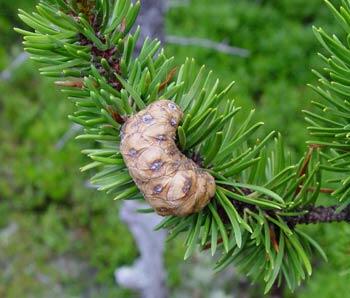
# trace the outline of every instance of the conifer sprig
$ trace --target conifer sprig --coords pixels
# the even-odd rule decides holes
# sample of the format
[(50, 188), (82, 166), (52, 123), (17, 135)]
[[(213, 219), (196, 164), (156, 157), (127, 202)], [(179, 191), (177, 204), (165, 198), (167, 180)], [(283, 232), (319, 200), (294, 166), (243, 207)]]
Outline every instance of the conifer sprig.
[[(315, 207), (322, 188), (322, 170), (347, 172), (348, 120), (346, 114), (349, 109), (347, 99), (348, 49), (335, 37), (331, 38), (321, 30), (315, 31), (322, 44), (334, 55), (329, 59), (325, 59), (329, 64), (332, 83), (328, 77), (319, 76), (326, 90), (315, 88), (326, 99), (328, 106), (322, 103), (316, 105), (327, 114), (322, 115), (306, 111), (313, 135), (328, 138), (310, 142), (310, 148), (299, 161), (294, 162), (285, 148), (282, 138), (278, 133), (272, 132), (260, 140), (253, 137), (263, 123), (254, 123), (252, 110), (241, 124), (236, 121), (236, 115), (240, 110), (228, 96), (233, 83), (221, 90), (217, 79), (203, 67), (198, 71), (193, 60), (189, 59), (179, 67), (175, 67), (173, 58), (166, 56), (157, 40), (146, 39), (139, 54), (135, 54), (135, 46), (140, 34), (140, 27), (132, 31), (140, 6), (140, 2), (133, 3), (129, 0), (42, 0), (33, 15), (20, 10), (19, 17), (35, 31), (15, 29), (24, 36), (24, 47), (31, 55), (31, 59), (41, 64), (41, 74), (58, 79), (56, 83), (67, 97), (74, 103), (76, 108), (71, 120), (83, 126), (85, 132), (77, 138), (86, 141), (93, 147), (82, 151), (93, 160), (81, 170), (95, 172), (91, 181), (116, 199), (144, 199), (129, 174), (119, 150), (121, 125), (127, 118), (158, 99), (169, 99), (177, 103), (184, 112), (184, 118), (177, 132), (177, 144), (182, 152), (215, 177), (217, 186), (216, 194), (208, 206), (199, 213), (184, 217), (168, 216), (157, 228), (169, 229), (169, 239), (173, 239), (181, 233), (185, 235), (186, 259), (198, 248), (210, 251), (218, 260), (215, 269), (220, 270), (232, 264), (255, 280), (264, 280), (267, 293), (276, 282), (279, 286), (283, 280), (293, 291), (312, 271), (310, 259), (314, 250), (326, 257), (321, 247), (296, 225), (321, 222), (350, 221), (348, 204), (350, 179), (346, 177), (337, 179), (342, 186), (333, 193), (339, 197), (343, 211), (336, 213), (334, 208)], [(332, 8), (348, 33), (350, 8), (345, 1), (344, 7), (338, 12)], [(324, 151), (323, 147), (331, 147), (330, 151)]]
[[(310, 125), (309, 129), (310, 134), (316, 139), (309, 141), (325, 148), (322, 153), (323, 161), (321, 168), (324, 171), (336, 173), (337, 178), (328, 181), (336, 186), (332, 194), (339, 202), (338, 212), (350, 206), (350, 182), (349, 169), (350, 161), (349, 157), (350, 143), (349, 119), (350, 105), (349, 99), (350, 91), (350, 50), (348, 41), (344, 42), (335, 35), (331, 36), (322, 29), (314, 27), (314, 31), (317, 38), (325, 50), (329, 57), (319, 54), (326, 66), (322, 74), (314, 69), (315, 74), (319, 79), (319, 86), (311, 86), (324, 100), (312, 102), (316, 107), (317, 111), (313, 112), (305, 111), (307, 121)], [(350, 1), (342, 1), (343, 4), (338, 11), (329, 1), (325, 1), (334, 15), (337, 21), (342, 26), (347, 36), (350, 32)]]

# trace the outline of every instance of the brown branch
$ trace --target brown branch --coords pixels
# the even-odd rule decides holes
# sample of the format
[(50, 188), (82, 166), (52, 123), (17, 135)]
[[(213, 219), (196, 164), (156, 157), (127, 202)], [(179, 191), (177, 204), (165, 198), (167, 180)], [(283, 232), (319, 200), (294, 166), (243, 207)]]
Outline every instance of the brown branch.
[(350, 205), (340, 212), (336, 212), (337, 206), (333, 206), (325, 207), (327, 206), (312, 207), (306, 210), (309, 211), (305, 214), (297, 216), (289, 216), (284, 218), (290, 226), (294, 226), (300, 224), (314, 224), (323, 223), (342, 222), (346, 222), (350, 223)]
[[(336, 210), (340, 206), (314, 206), (299, 210), (295, 210), (296, 212), (300, 211), (306, 213), (300, 215), (294, 216), (282, 216), (283, 220), (291, 227), (300, 224), (316, 224), (323, 223), (342, 222), (346, 222), (350, 223), (350, 205), (338, 213)], [(243, 214), (244, 209), (248, 209), (256, 213), (256, 209), (255, 205), (243, 204), (238, 201), (239, 205), (236, 205), (236, 202), (233, 202), (239, 212)], [(266, 211), (271, 217), (276, 218), (278, 212), (270, 210)], [(224, 213), (220, 213), (221, 217)]]

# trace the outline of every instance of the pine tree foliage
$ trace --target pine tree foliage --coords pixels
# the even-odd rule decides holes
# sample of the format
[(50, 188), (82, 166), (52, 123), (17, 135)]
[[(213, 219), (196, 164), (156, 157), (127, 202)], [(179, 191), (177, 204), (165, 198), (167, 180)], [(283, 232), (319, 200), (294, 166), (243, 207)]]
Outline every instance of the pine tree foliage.
[(335, 35), (330, 36), (321, 28), (314, 28), (315, 35), (329, 55), (329, 57), (320, 54), (326, 65), (322, 74), (315, 70), (314, 72), (319, 79), (320, 86), (311, 86), (323, 98), (322, 102), (313, 102), (318, 111), (314, 113), (306, 111), (306, 120), (311, 125), (309, 128), (311, 135), (318, 138), (309, 142), (330, 149), (322, 154), (324, 161), (321, 167), (323, 170), (336, 173), (337, 178), (328, 182), (335, 184), (335, 189), (332, 195), (338, 199), (340, 204), (338, 211), (346, 208), (350, 203), (350, 197), (349, 154), (350, 145), (349, 142), (350, 135), (349, 118), (350, 104), (349, 100), (350, 90), (350, 53), (349, 44), (350, 22), (350, 1), (342, 1), (343, 5), (338, 11), (329, 1), (325, 1), (344, 30), (347, 39), (343, 41)]
[[(322, 57), (329, 65), (325, 75), (318, 74), (323, 87), (314, 87), (325, 99), (325, 103), (316, 103), (321, 113), (306, 112), (311, 134), (321, 138), (311, 142), (308, 150), (303, 157), (295, 162), (285, 148), (280, 134), (273, 132), (260, 139), (255, 138), (255, 133), (264, 123), (254, 123), (253, 111), (247, 114), (243, 122), (238, 122), (235, 117), (241, 110), (227, 94), (234, 83), (221, 90), (217, 79), (204, 66), (198, 71), (193, 60), (188, 58), (179, 68), (174, 65), (174, 57), (166, 57), (157, 40), (145, 39), (140, 53), (135, 53), (135, 45), (142, 29), (133, 26), (140, 8), (140, 2), (134, 3), (130, 0), (42, 0), (31, 15), (21, 10), (18, 15), (33, 31), (15, 29), (24, 36), (24, 45), (31, 58), (41, 65), (40, 71), (43, 75), (55, 78), (57, 84), (65, 95), (74, 103), (76, 108), (71, 120), (83, 126), (85, 132), (77, 138), (85, 141), (91, 148), (83, 151), (92, 161), (81, 170), (95, 172), (91, 181), (116, 200), (143, 200), (142, 196), (130, 176), (119, 151), (120, 131), (123, 121), (156, 100), (169, 99), (177, 103), (184, 112), (184, 118), (177, 132), (177, 143), (182, 152), (215, 177), (217, 186), (216, 194), (208, 206), (199, 213), (184, 217), (168, 216), (157, 228), (169, 229), (169, 240), (184, 233), (186, 249), (185, 259), (191, 256), (196, 249), (209, 250), (217, 260), (215, 269), (220, 270), (232, 264), (256, 281), (265, 281), (267, 293), (275, 283), (279, 285), (284, 281), (292, 291), (312, 273), (311, 258), (315, 250), (326, 259), (323, 249), (307, 234), (299, 228), (296, 224), (313, 222), (311, 211), (316, 205), (322, 186), (321, 170), (348, 173), (348, 143), (349, 133), (347, 113), (350, 107), (346, 99), (349, 93), (350, 51), (338, 38), (329, 36), (321, 29), (314, 30), (322, 45), (331, 53), (331, 58)], [(349, 203), (350, 179), (347, 175), (334, 181), (341, 186), (333, 193), (339, 198), (341, 209)], [(348, 34), (350, 30), (350, 5), (346, 1), (339, 12), (328, 3)], [(153, 212), (148, 209), (140, 212)]]

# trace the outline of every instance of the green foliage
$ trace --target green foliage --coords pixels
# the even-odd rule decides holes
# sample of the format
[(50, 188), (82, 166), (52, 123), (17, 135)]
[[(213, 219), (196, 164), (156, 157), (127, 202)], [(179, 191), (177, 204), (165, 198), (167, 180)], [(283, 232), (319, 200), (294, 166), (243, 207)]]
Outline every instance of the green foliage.
[(322, 28), (314, 28), (314, 33), (330, 57), (319, 54), (326, 65), (322, 74), (315, 70), (314, 73), (318, 76), (320, 86), (312, 88), (325, 99), (321, 102), (317, 101), (313, 102), (317, 109), (317, 113), (306, 111), (306, 119), (311, 126), (309, 128), (312, 136), (317, 137), (317, 140), (311, 140), (310, 143), (317, 144), (321, 146), (329, 148), (329, 152), (324, 152), (323, 156), (325, 163), (322, 167), (323, 170), (337, 173), (337, 178), (331, 180), (331, 184), (336, 184), (336, 190), (332, 193), (340, 202), (339, 210), (346, 208), (350, 203), (350, 188), (349, 166), (349, 117), (350, 105), (348, 99), (350, 88), (349, 73), (350, 75), (350, 66), (348, 36), (350, 32), (350, 3), (343, 0), (343, 5), (338, 11), (330, 2), (326, 1), (331, 10), (339, 23), (345, 31), (346, 37), (339, 38), (335, 35), (330, 36)]
[[(199, 245), (203, 250), (210, 246), (213, 255), (218, 254), (216, 270), (220, 270), (233, 263), (240, 270), (255, 280), (265, 280), (265, 293), (275, 284), (280, 285), (283, 280), (292, 291), (312, 273), (310, 258), (314, 250), (325, 256), (321, 247), (306, 233), (288, 223), (288, 218), (302, 214), (307, 208), (316, 204), (321, 186), (321, 169), (330, 169), (327, 165), (320, 165), (321, 156), (339, 162), (344, 156), (329, 157), (318, 149), (310, 149), (303, 158), (295, 162), (285, 150), (281, 136), (272, 132), (258, 139), (254, 138), (255, 131), (264, 123), (253, 121), (253, 112), (244, 116), (245, 120), (237, 125), (236, 115), (239, 110), (228, 97), (232, 84), (220, 90), (218, 82), (204, 67), (197, 71), (193, 60), (187, 59), (173, 79), (174, 58), (168, 58), (159, 48), (158, 41), (146, 40), (140, 53), (134, 58), (133, 52), (140, 33), (139, 27), (134, 33), (130, 33), (141, 3), (132, 4), (129, 0), (110, 1), (98, 0), (87, 5), (84, 1), (66, 1), (56, 0), (55, 3), (42, 1), (37, 7), (37, 12), (31, 15), (21, 10), (19, 16), (34, 32), (15, 29), (24, 36), (24, 47), (31, 55), (31, 59), (43, 65), (40, 70), (43, 75), (61, 80), (56, 83), (75, 105), (77, 110), (69, 118), (84, 127), (84, 133), (78, 139), (93, 141), (92, 149), (82, 150), (93, 161), (81, 169), (85, 171), (98, 169), (91, 181), (116, 199), (143, 199), (129, 175), (118, 148), (120, 139), (120, 125), (115, 115), (126, 117), (142, 109), (155, 100), (163, 98), (174, 100), (186, 113), (178, 132), (179, 145), (188, 156), (199, 155), (210, 173), (216, 178), (217, 188), (215, 197), (206, 208), (199, 213), (182, 218), (168, 217), (157, 228), (168, 228), (171, 239), (183, 232), (187, 234), (185, 259), (189, 257)], [(337, 138), (337, 143), (312, 142), (312, 144), (327, 145), (335, 148), (334, 155), (347, 148), (347, 101), (341, 102), (333, 97), (328, 99), (338, 110), (330, 109), (334, 116), (343, 117), (345, 121), (339, 122), (308, 112), (312, 124), (327, 130), (325, 136)], [(334, 54), (332, 79), (346, 83), (347, 49), (335, 38), (331, 39), (319, 29), (317, 35), (324, 47)], [(347, 87), (336, 82), (329, 83), (326, 78), (321, 77), (323, 84), (340, 94), (347, 95)], [(336, 14), (347, 30), (349, 25), (346, 20), (350, 7), (345, 3), (342, 17)], [(335, 192), (347, 198), (348, 179), (344, 178), (341, 189)], [(328, 127), (321, 127), (317, 121), (333, 126), (331, 135)], [(331, 170), (338, 170), (347, 163), (342, 161)], [(266, 9), (266, 17), (271, 17), (271, 10)], [(318, 104), (324, 111), (325, 106)]]
[[(67, 116), (73, 109), (52, 86), (52, 80), (44, 80), (40, 78), (31, 63), (25, 62), (20, 68), (14, 71), (12, 78), (8, 81), (0, 81), (0, 133), (1, 141), (0, 158), (1, 162), (0, 171), (0, 258), (3, 268), (0, 277), (0, 297), (23, 297), (27, 296), (44, 297), (55, 295), (61, 297), (77, 296), (86, 291), (90, 291), (92, 295), (106, 297), (128, 297), (129, 293), (115, 285), (113, 274), (116, 267), (131, 264), (137, 256), (137, 251), (127, 227), (122, 224), (118, 216), (118, 206), (111, 206), (102, 193), (98, 195), (94, 190), (86, 189), (84, 185), (87, 177), (79, 174), (79, 168), (86, 160), (80, 153), (83, 147), (69, 139), (63, 148), (59, 148), (55, 145), (70, 128), (71, 124)], [(18, 226), (12, 236), (7, 239), (3, 232), (13, 225)], [(65, 266), (69, 268), (68, 273)]]
[[(100, 269), (104, 284), (110, 283), (114, 265), (109, 260), (131, 261), (135, 255), (131, 240), (118, 245), (113, 238), (112, 233), (125, 235), (126, 231), (117, 221), (117, 210), (111, 207), (111, 203), (104, 199), (104, 195), (96, 196), (90, 191), (83, 190), (84, 176), (78, 176), (76, 170), (83, 162), (77, 151), (81, 149), (78, 143), (69, 142), (62, 152), (57, 152), (53, 146), (70, 125), (64, 116), (72, 110), (53, 90), (49, 82), (41, 82), (28, 64), (15, 73), (15, 79), (5, 86), (1, 84), (1, 98), (0, 119), (2, 143), (0, 157), (7, 167), (0, 167), (1, 212), (1, 225), (5, 226), (6, 222), (13, 219), (11, 213), (15, 210), (22, 213), (15, 218), (23, 227), (30, 227), (18, 236), (21, 241), (6, 249), (1, 259), (11, 259), (14, 254), (17, 258), (15, 272), (22, 272), (22, 268), (30, 266), (34, 260), (39, 260), (39, 269), (47, 268), (45, 264), (52, 255), (70, 247), (72, 243), (60, 242), (61, 228), (46, 228), (46, 223), (62, 226), (68, 231), (83, 231), (83, 240), (78, 242), (75, 252), (83, 255), (84, 259), (90, 259)], [(170, 10), (168, 17), (168, 29), (174, 33), (207, 37), (220, 41), (225, 39), (231, 44), (252, 49), (252, 55), (246, 60), (195, 48), (168, 46), (166, 53), (176, 54), (174, 65), (182, 62), (186, 56), (195, 56), (198, 64), (206, 64), (221, 76), (220, 89), (233, 78), (238, 82), (229, 93), (228, 97), (236, 97), (238, 105), (259, 105), (257, 112), (258, 118), (267, 124), (255, 133), (262, 139), (263, 133), (280, 128), (287, 137), (284, 142), (301, 152), (305, 138), (304, 125), (300, 123), (300, 108), (307, 107), (311, 92), (303, 85), (312, 79), (307, 70), (310, 64), (319, 64), (312, 54), (316, 51), (316, 43), (311, 34), (310, 23), (321, 25), (338, 34), (339, 29), (332, 25), (333, 20), (325, 5), (320, 5), (320, 1), (223, 1), (191, 1), (190, 7)], [(333, 226), (318, 232), (308, 229), (303, 230), (319, 240), (322, 247), (326, 247), (329, 263), (317, 268), (315, 275), (308, 283), (304, 296), (318, 295), (340, 297), (347, 293), (346, 275), (338, 276), (337, 272), (347, 272), (346, 230)], [(1, 2), (6, 8), (1, 16), (2, 40), (0, 51), (1, 68), (10, 63), (19, 48), (9, 46), (16, 36), (8, 31), (9, 24), (17, 23), (13, 7), (30, 8), (35, 1)], [(2, 296), (16, 297), (26, 295), (29, 289), (38, 284), (35, 278), (29, 280), (24, 272), (5, 284), (9, 291)], [(54, 208), (40, 209), (44, 200), (47, 206), (61, 204), (59, 208), (63, 211), (63, 225)], [(38, 238), (43, 243), (53, 243), (51, 252), (38, 248)], [(46, 220), (26, 221), (22, 219), (32, 213)], [(236, 124), (245, 118), (246, 114), (241, 112), (236, 115)], [(176, 261), (170, 261), (170, 273), (174, 274)], [(99, 222), (92, 231), (86, 228), (90, 223)], [(111, 244), (110, 250), (103, 245), (106, 240)], [(169, 251), (177, 255), (171, 242)], [(41, 237), (32, 237), (34, 229)], [(69, 278), (69, 284), (76, 283), (75, 278)], [(114, 296), (129, 297), (118, 292)], [(55, 276), (55, 269), (47, 273)], [(7, 271), (1, 276), (8, 278)], [(107, 293), (100, 293), (103, 297), (107, 297)], [(249, 144), (254, 145), (255, 140), (251, 140)], [(169, 279), (173, 283), (174, 275)], [(247, 100), (253, 98), (253, 103)], [(28, 262), (22, 262), (26, 257)]]
[(17, 33), (11, 30), (14, 24), (18, 25), (20, 22), (16, 14), (16, 8), (21, 7), (24, 9), (29, 9), (34, 6), (35, 0), (20, 0), (15, 2), (7, 1), (1, 1), (0, 26), (1, 45), (0, 48), (0, 69), (3, 69), (11, 63), (12, 56), (18, 54), (18, 47), (12, 45), (15, 39), (19, 42), (19, 37)]
[(266, 134), (273, 130), (278, 130), (282, 132), (286, 142), (292, 150), (301, 155), (305, 149), (304, 143), (307, 139), (306, 127), (300, 111), (310, 106), (309, 98), (313, 95), (313, 91), (304, 84), (315, 80), (309, 70), (310, 66), (318, 67), (320, 63), (315, 55), (319, 47), (317, 41), (314, 37), (311, 28), (312, 23), (325, 25), (334, 32), (338, 32), (339, 28), (333, 24), (333, 19), (326, 6), (320, 4), (321, 0), (313, 1), (275, 1), (271, 0), (261, 1), (251, 1), (241, 0), (229, 1), (191, 0), (189, 7), (182, 7), (169, 11), (167, 27), (171, 34), (209, 38), (213, 40), (248, 49), (252, 53), (245, 59), (205, 50), (200, 50), (196, 47), (182, 47), (167, 45), (167, 51), (175, 57), (177, 63), (182, 63), (184, 57), (195, 57), (198, 64), (205, 64), (216, 71), (225, 84), (234, 79), (237, 83), (232, 89), (230, 96), (236, 98), (237, 104), (247, 108), (251, 106), (257, 107), (257, 118), (266, 123), (262, 129)]

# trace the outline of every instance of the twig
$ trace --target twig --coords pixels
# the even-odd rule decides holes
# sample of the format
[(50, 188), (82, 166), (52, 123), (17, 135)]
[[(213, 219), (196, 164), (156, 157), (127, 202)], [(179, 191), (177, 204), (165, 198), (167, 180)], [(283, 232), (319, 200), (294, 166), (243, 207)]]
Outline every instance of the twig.
[[(299, 224), (316, 224), (321, 223), (342, 222), (342, 221), (350, 223), (350, 205), (338, 213), (336, 209), (340, 206), (329, 206), (307, 207), (303, 209), (294, 211), (304, 212), (303, 214), (296, 216), (282, 216), (284, 220), (289, 226), (293, 227)], [(236, 207), (239, 212), (243, 213), (246, 208), (256, 213), (256, 206), (248, 204), (242, 204), (241, 202), (233, 201), (233, 203)], [(277, 218), (278, 212), (270, 210), (268, 213), (270, 217)], [(223, 220), (227, 221), (225, 218)], [(223, 216), (223, 214), (220, 215)]]
[(193, 37), (185, 37), (169, 35), (165, 37), (165, 39), (166, 43), (182, 45), (183, 46), (196, 46), (205, 48), (228, 54), (230, 55), (242, 57), (246, 58), (246, 57), (250, 56), (250, 52), (249, 50), (237, 47), (230, 46), (225, 43), (219, 43), (208, 39)]
[(334, 206), (325, 207), (325, 206), (314, 207), (307, 209), (308, 213), (302, 215), (296, 216), (285, 217), (286, 221), (293, 226), (299, 224), (312, 224), (323, 223), (340, 222), (344, 221), (350, 223), (350, 204), (348, 207), (339, 212), (336, 211), (338, 207)]

